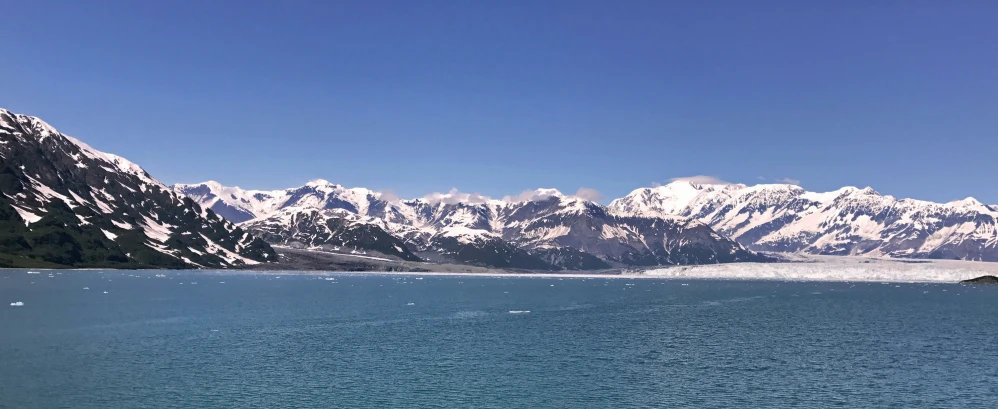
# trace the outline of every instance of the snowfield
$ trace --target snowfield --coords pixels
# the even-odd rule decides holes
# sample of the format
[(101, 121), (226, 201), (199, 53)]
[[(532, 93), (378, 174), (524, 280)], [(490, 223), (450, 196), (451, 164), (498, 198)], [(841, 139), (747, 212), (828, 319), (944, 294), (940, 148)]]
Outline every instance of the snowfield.
[(737, 263), (693, 266), (679, 266), (642, 271), (641, 276), (665, 278), (707, 278), (820, 281), (910, 282), (946, 282), (953, 283), (986, 275), (998, 275), (998, 263), (976, 262), (952, 260), (918, 260), (875, 258), (840, 256), (802, 256), (798, 262), (778, 263)]

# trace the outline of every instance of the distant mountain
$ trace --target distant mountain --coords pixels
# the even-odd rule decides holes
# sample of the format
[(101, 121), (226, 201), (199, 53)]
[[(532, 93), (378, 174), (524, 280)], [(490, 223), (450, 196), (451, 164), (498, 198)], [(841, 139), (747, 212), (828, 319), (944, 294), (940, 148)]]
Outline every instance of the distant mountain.
[(377, 209), (372, 208), (385, 203), (380, 200), (380, 193), (361, 188), (346, 188), (321, 179), (312, 181), (301, 187), (283, 190), (244, 190), (237, 187), (227, 187), (213, 181), (192, 185), (178, 184), (173, 186), (176, 193), (189, 197), (203, 206), (210, 208), (218, 214), (235, 223), (239, 223), (255, 218), (271, 214), (281, 209), (295, 207), (317, 209), (343, 209), (355, 214), (367, 215), (371, 213), (377, 214)]
[(937, 203), (882, 195), (870, 188), (847, 187), (827, 193), (808, 192), (796, 185), (774, 184), (750, 186), (737, 184), (721, 185), (676, 182), (663, 186), (635, 190), (625, 197), (613, 201), (608, 208), (616, 215), (651, 217), (679, 216), (696, 219), (753, 250), (835, 255), (868, 255), (913, 258), (958, 259), (984, 261), (998, 261), (998, 207), (985, 205), (972, 198), (946, 203)]
[[(319, 179), (301, 187), (277, 191), (255, 191), (223, 186), (214, 182), (175, 186), (175, 190), (222, 214), (232, 215), (245, 228), (274, 243), (412, 260), (411, 254), (428, 261), (453, 262), (495, 267), (534, 269), (602, 269), (614, 266), (692, 264), (763, 260), (736, 243), (716, 233), (703, 223), (679, 217), (614, 216), (604, 206), (550, 189), (540, 189), (529, 201), (505, 201), (482, 198), (468, 201), (444, 196), (436, 199), (388, 200), (377, 192), (360, 188), (349, 189)], [(361, 228), (369, 234), (381, 237), (386, 233), (403, 244), (387, 239), (362, 239)]]
[(276, 254), (268, 244), (191, 200), (178, 195), (146, 173), (141, 167), (119, 156), (98, 151), (75, 139), (65, 135), (38, 118), (16, 114), (0, 108), (0, 256), (0, 266), (49, 267), (151, 267), (184, 268), (192, 267), (223, 268), (265, 262), (276, 258)]

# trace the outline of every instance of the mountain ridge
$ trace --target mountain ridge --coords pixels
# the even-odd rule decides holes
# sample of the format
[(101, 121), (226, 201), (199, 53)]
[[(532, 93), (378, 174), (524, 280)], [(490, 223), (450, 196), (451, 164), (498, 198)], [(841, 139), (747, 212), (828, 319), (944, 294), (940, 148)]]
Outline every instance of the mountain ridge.
[(653, 216), (666, 215), (695, 218), (753, 250), (838, 255), (869, 255), (902, 258), (950, 258), (980, 261), (998, 261), (998, 207), (985, 205), (972, 197), (941, 203), (883, 195), (871, 188), (844, 187), (830, 192), (810, 192), (796, 185), (768, 184), (750, 186), (738, 184), (699, 184), (687, 182), (675, 182), (667, 185), (636, 189), (626, 196), (612, 201), (608, 207), (617, 214)]
[(264, 262), (277, 258), (269, 245), (188, 198), (179, 196), (136, 164), (117, 155), (101, 152), (74, 138), (63, 134), (41, 119), (0, 109), (0, 237), (0, 266), (105, 267), (228, 268)]
[[(885, 256), (899, 258), (935, 258), (983, 261), (998, 261), (998, 206), (985, 204), (972, 197), (942, 203), (883, 195), (870, 187), (847, 186), (828, 192), (812, 192), (791, 184), (701, 184), (683, 181), (637, 189), (603, 207), (611, 216), (662, 219), (693, 219), (736, 241), (749, 250), (771, 252), (801, 252), (813, 254)], [(365, 193), (367, 208), (380, 210), (368, 215), (393, 221), (423, 217), (430, 217), (437, 203), (478, 206), (478, 212), (511, 212), (513, 208), (522, 213), (533, 204), (555, 197), (568, 207), (580, 205), (573, 198), (554, 189), (540, 189), (524, 194), (532, 199), (525, 200), (507, 197), (502, 200), (479, 196), (464, 200), (453, 192), (415, 199), (383, 201), (379, 192), (362, 188), (352, 188)], [(468, 234), (506, 239), (531, 248), (544, 248), (545, 244), (534, 240), (531, 232), (517, 232), (516, 227), (525, 222), (521, 221), (511, 225), (489, 226), (495, 219), (462, 222), (456, 226), (444, 219), (439, 220), (445, 233), (460, 227)], [(408, 231), (402, 235), (419, 236), (419, 232)], [(400, 203), (406, 206), (394, 207), (383, 203)], [(475, 214), (462, 214), (464, 218), (475, 219)], [(342, 190), (348, 189), (338, 185), (331, 185)]]
[[(283, 235), (266, 234), (270, 242), (275, 244), (334, 248), (341, 251), (344, 240), (326, 235), (324, 225), (331, 218), (352, 218), (352, 223), (362, 220), (401, 240), (411, 252), (426, 260), (443, 262), (482, 263), (487, 266), (534, 269), (601, 269), (616, 265), (660, 265), (759, 260), (764, 258), (750, 253), (737, 244), (715, 233), (706, 225), (678, 217), (661, 217), (649, 218), (613, 215), (603, 205), (552, 189), (540, 189), (520, 195), (526, 198), (499, 200), (478, 196), (460, 196), (454, 192), (406, 200), (389, 199), (374, 191), (362, 188), (346, 188), (320, 179), (300, 187), (273, 191), (260, 195), (256, 191), (220, 186), (210, 182), (174, 185), (176, 192), (198, 200), (202, 205), (216, 209), (232, 209), (239, 214), (257, 216), (241, 221), (239, 225), (256, 232), (285, 231)], [(324, 212), (325, 222), (318, 223), (304, 236), (301, 225), (288, 229), (290, 215), (276, 217), (282, 210), (294, 212)], [(351, 248), (351, 251), (379, 250), (371, 246)], [(386, 247), (380, 246), (382, 256)]]

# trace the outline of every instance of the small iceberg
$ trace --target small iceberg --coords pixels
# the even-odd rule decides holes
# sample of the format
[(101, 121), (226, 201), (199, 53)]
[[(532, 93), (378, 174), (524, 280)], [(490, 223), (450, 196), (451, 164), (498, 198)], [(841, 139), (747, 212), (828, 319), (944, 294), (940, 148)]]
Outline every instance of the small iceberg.
[(155, 277), (157, 277), (162, 278), (167, 276), (164, 274), (156, 274)]
[(36, 271), (27, 271), (27, 274), (40, 274), (40, 272)]
[(405, 305), (410, 306), (414, 306), (415, 304), (416, 303), (410, 302)]
[(103, 294), (108, 294), (108, 291), (104, 291)]
[(509, 313), (512, 314), (526, 314), (532, 312), (529, 310), (510, 310)]
[(334, 281), (335, 279), (336, 278), (328, 277), (324, 279), (327, 281)]
[(13, 302), (9, 304), (11, 305), (9, 306), (18, 307), (24, 306), (24, 302), (18, 301), (17, 302)]
[(83, 290), (88, 290), (91, 288), (88, 287), (84, 287)]

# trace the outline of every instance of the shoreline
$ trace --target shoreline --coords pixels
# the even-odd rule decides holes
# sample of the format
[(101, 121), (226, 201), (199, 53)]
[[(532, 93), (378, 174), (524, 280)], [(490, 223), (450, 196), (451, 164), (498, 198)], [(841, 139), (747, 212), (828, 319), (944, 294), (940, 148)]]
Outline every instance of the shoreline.
[(181, 274), (244, 275), (258, 275), (277, 276), (284, 275), (326, 277), (339, 276), (399, 276), (422, 277), (503, 278), (572, 279), (605, 279), (624, 280), (628, 279), (678, 281), (684, 280), (697, 281), (730, 281), (801, 282), (846, 283), (937, 284), (961, 284), (960, 281), (979, 277), (983, 275), (966, 275), (967, 278), (954, 279), (867, 277), (841, 277), (829, 276), (817, 277), (795, 276), (764, 276), (689, 274), (643, 274), (531, 273), (517, 273), (501, 272), (483, 273), (447, 272), (404, 272), (382, 271), (330, 271), (308, 270), (177, 270), (155, 269), (132, 270), (118, 269), (4, 269), (12, 272), (33, 271), (80, 271), (126, 273), (124, 272), (167, 274), (171, 272)]
[(344, 275), (356, 276), (367, 275), (400, 276), (509, 277), (514, 278), (631, 279), (693, 280), (814, 282), (958, 283), (965, 280), (998, 273), (998, 263), (952, 260), (897, 259), (848, 256), (799, 256), (790, 261), (775, 263), (753, 263), (749, 262), (701, 265), (651, 267), (588, 271), (567, 271), (561, 272), (539, 271), (513, 271), (470, 266), (460, 266), (468, 270), (445, 271), (448, 266), (441, 265), (441, 271), (393, 271), (376, 269), (347, 271), (332, 269), (278, 269), (271, 270), (259, 268), (178, 270), (174, 269), (129, 269), (95, 268), (64, 269), (56, 268), (2, 268), (0, 271), (35, 271), (48, 273), (63, 271), (104, 271), (142, 273), (197, 272), (220, 274), (312, 275), (317, 276)]

